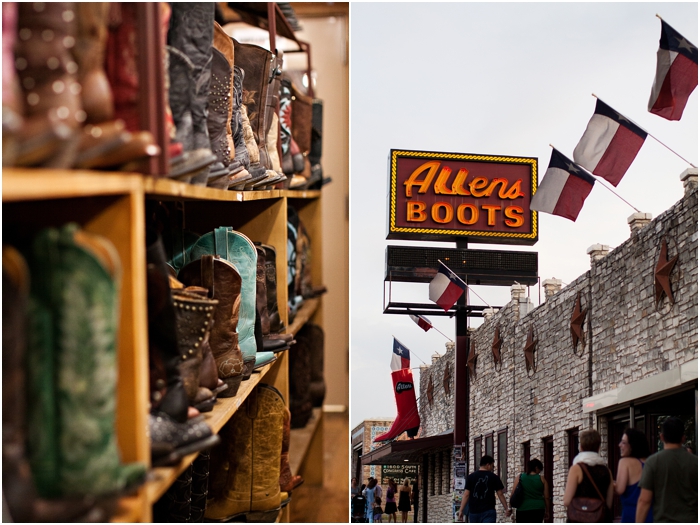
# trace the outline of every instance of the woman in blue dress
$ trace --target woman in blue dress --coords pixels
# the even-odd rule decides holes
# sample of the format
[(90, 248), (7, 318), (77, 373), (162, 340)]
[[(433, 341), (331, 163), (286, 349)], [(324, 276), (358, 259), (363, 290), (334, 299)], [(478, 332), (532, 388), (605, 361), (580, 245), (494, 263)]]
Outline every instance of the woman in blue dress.
[[(619, 445), (621, 457), (618, 464), (617, 475), (615, 482), (615, 492), (619, 495), (622, 506), (621, 523), (635, 523), (636, 508), (641, 489), (638, 485), (642, 475), (644, 464), (650, 453), (645, 435), (636, 429), (627, 428), (624, 432)], [(653, 522), (652, 507), (647, 516), (646, 522)]]
[(377, 485), (377, 480), (373, 478), (370, 478), (367, 486), (363, 494), (366, 500), (366, 516), (368, 523), (374, 523), (374, 519), (373, 510), (375, 499), (375, 492)]

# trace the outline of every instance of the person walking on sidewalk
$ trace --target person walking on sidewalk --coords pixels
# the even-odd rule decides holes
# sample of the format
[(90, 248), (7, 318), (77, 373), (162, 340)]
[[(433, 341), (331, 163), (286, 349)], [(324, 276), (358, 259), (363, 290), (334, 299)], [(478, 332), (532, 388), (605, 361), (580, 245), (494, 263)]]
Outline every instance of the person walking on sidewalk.
[(664, 444), (664, 449), (652, 455), (646, 461), (639, 484), (641, 491), (637, 504), (636, 522), (644, 522), (653, 501), (653, 522), (681, 522), (698, 523), (698, 457), (690, 453), (681, 444), (684, 437), (684, 424), (679, 418), (671, 417), (662, 423), (661, 439)]
[(411, 491), (409, 484), (409, 478), (405, 478), (403, 485), (399, 488), (399, 501), (398, 510), (401, 511), (402, 517), (402, 523), (407, 523), (408, 519), (408, 514), (411, 509), (410, 495)]
[[(639, 485), (645, 463), (649, 454), (649, 449), (646, 437), (643, 433), (636, 429), (628, 428), (623, 433), (619, 446), (621, 457), (618, 464), (615, 486), (615, 492), (619, 495), (622, 506), (621, 523), (633, 523), (636, 519), (636, 511), (637, 503), (641, 489)], [(650, 508), (645, 522), (649, 523), (653, 521), (653, 516)]]
[(396, 518), (397, 506), (395, 498), (398, 491), (397, 486), (393, 478), (390, 478), (388, 482), (388, 487), (386, 497), (386, 502), (384, 512), (389, 516), (388, 520), (389, 524), (390, 522), (396, 523)]
[(480, 459), (480, 468), (467, 477), (465, 489), (458, 514), (458, 519), (462, 521), (465, 506), (469, 503), (469, 522), (495, 523), (497, 518), (495, 496), (497, 495), (506, 511), (506, 517), (510, 516), (511, 512), (508, 508), (506, 500), (503, 494), (504, 485), (498, 476), (493, 473), (495, 463), (493, 457), (486, 455)]
[(513, 487), (513, 493), (521, 483), (524, 491), (524, 497), (521, 505), (517, 508), (516, 515), (516, 522), (529, 523), (542, 523), (544, 519), (548, 519), (549, 499), (548, 481), (539, 475), (543, 470), (543, 465), (539, 459), (533, 459), (528, 462), (528, 473), (523, 473), (517, 478)]

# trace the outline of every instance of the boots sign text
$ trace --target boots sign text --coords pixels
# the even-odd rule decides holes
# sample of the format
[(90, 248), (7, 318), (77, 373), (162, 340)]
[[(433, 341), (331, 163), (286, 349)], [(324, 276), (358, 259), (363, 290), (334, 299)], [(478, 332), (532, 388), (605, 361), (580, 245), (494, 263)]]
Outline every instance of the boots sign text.
[(530, 158), (398, 150), (391, 150), (389, 160), (390, 190), (388, 239), (429, 240), (466, 240), (473, 242), (532, 245), (538, 240), (537, 212), (530, 209), (530, 201), (537, 187), (537, 158)]

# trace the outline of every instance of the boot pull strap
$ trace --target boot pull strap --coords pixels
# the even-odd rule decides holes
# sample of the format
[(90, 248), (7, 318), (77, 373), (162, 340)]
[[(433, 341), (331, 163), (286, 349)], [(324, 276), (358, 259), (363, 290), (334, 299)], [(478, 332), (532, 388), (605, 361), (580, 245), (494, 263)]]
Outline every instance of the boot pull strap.
[(227, 232), (232, 231), (232, 227), (219, 227), (214, 230), (214, 250), (215, 254), (220, 256), (226, 260), (230, 260), (228, 256), (228, 251)]
[(208, 298), (214, 298), (214, 256), (210, 255), (205, 255), (201, 257), (200, 265), (201, 263), (200, 271), (202, 286), (208, 289)]

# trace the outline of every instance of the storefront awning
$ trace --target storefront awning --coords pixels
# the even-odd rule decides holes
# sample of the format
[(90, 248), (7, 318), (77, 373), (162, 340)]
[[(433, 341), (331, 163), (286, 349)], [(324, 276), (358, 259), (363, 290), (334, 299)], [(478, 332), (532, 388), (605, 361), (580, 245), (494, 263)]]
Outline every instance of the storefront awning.
[(362, 456), (361, 461), (363, 465), (385, 465), (409, 463), (422, 463), (422, 455), (432, 450), (439, 448), (449, 447), (453, 445), (453, 429), (434, 436), (391, 442)]
[(680, 366), (641, 380), (633, 382), (618, 388), (583, 399), (582, 406), (584, 413), (596, 412), (609, 409), (637, 400), (673, 389), (698, 379), (698, 360), (695, 359)]

